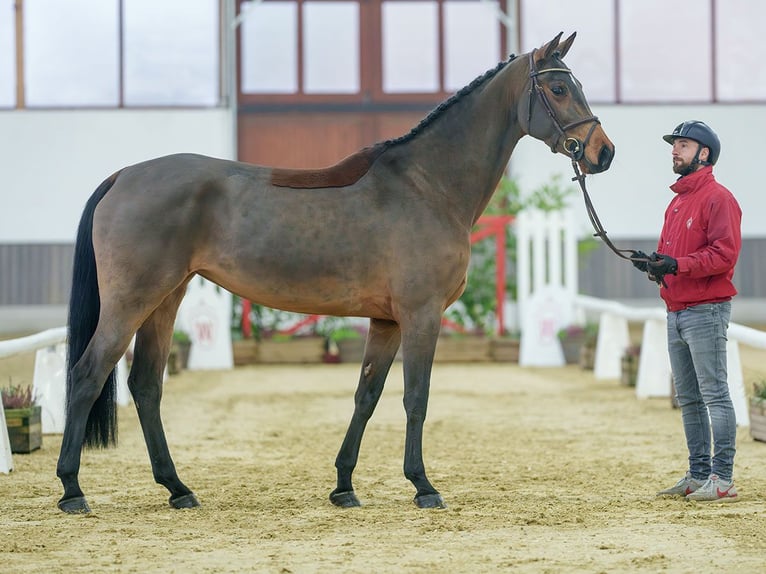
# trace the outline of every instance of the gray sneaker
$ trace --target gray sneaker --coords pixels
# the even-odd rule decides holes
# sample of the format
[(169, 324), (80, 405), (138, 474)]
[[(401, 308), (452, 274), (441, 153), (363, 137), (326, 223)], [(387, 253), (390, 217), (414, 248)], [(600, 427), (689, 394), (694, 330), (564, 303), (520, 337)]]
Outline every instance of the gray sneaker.
[(733, 481), (725, 481), (714, 474), (700, 487), (686, 496), (686, 500), (691, 501), (714, 502), (735, 502), (739, 500), (737, 491), (733, 484)]
[(703, 480), (694, 479), (688, 471), (683, 479), (680, 480), (673, 486), (667, 489), (658, 491), (657, 496), (681, 496), (683, 497), (695, 492), (703, 486), (707, 482)]

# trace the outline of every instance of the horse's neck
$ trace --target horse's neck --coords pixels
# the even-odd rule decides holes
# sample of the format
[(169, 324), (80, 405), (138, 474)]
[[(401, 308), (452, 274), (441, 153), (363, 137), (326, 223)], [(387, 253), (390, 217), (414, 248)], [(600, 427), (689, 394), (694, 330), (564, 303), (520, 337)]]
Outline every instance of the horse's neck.
[(486, 83), (466, 95), (446, 111), (421, 133), (405, 144), (407, 148), (400, 157), (406, 158), (410, 170), (419, 171), (417, 180), (428, 182), (428, 189), (422, 191), (449, 196), (449, 201), (460, 211), (459, 215), (469, 224), (473, 224), (487, 205), (506, 167), (516, 143), (523, 135), (517, 116), (517, 94), (513, 93), (514, 83), (506, 77), (512, 62)]

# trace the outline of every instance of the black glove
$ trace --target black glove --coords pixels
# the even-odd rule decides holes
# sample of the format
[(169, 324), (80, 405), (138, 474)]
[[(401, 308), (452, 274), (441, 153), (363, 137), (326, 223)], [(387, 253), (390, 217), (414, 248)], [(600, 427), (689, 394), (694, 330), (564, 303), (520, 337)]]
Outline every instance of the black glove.
[(642, 272), (647, 272), (648, 268), (648, 262), (649, 256), (642, 251), (638, 250), (632, 250), (632, 254), (630, 257), (632, 263), (635, 268)]
[(654, 252), (650, 257), (647, 274), (649, 279), (666, 288), (668, 287), (663, 277), (667, 274), (675, 275), (677, 273), (678, 265), (677, 260), (669, 256)]
[(667, 274), (676, 275), (678, 268), (678, 261), (672, 257), (654, 252), (650, 258), (651, 260), (648, 264), (649, 273), (655, 276), (663, 276)]

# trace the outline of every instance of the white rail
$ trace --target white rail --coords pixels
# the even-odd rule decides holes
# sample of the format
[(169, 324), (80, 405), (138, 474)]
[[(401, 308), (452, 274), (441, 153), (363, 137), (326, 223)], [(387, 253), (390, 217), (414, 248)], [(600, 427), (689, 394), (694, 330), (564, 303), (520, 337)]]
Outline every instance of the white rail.
[[(628, 322), (640, 322), (644, 324), (636, 387), (636, 394), (639, 398), (656, 397), (669, 397), (671, 392), (671, 373), (667, 349), (666, 310), (659, 307), (644, 308), (627, 306), (617, 302), (582, 295), (575, 297), (576, 308), (599, 314), (599, 330), (594, 367), (594, 376), (599, 379), (619, 378), (621, 371), (621, 357), (630, 342)], [(749, 426), (749, 416), (739, 351), (739, 343), (766, 350), (766, 332), (735, 323), (730, 323), (728, 331), (727, 356), (730, 393), (733, 400), (738, 423), (742, 426)]]
[(4, 341), (0, 341), (0, 358), (4, 358), (26, 352), (35, 351), (39, 349), (55, 345), (66, 341), (67, 331), (67, 327), (57, 327), (28, 336)]

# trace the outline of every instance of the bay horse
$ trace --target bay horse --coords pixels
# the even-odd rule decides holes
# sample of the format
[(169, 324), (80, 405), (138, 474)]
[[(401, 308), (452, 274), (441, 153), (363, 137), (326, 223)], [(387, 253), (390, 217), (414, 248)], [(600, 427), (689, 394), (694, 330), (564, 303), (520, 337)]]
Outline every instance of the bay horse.
[(402, 347), (406, 427), (403, 473), (416, 487), (415, 503), (422, 508), (445, 507), (442, 497), (427, 477), (421, 449), (433, 359), (443, 311), (465, 290), (472, 227), (489, 201), (519, 139), (528, 134), (575, 161), (584, 174), (601, 172), (609, 168), (615, 150), (586, 101), (580, 84), (562, 61), (574, 41), (575, 33), (561, 43), (561, 33), (540, 48), (500, 63), (438, 106), (406, 135), (362, 149), (334, 166), (318, 170), (286, 170), (189, 154), (165, 156), (126, 167), (106, 179), (87, 201), (77, 232), (68, 325), (67, 416), (56, 472), (65, 489), (57, 507), (70, 514), (91, 511), (78, 482), (82, 448), (116, 444), (115, 366), (136, 334), (133, 362), (128, 381), (146, 443), (155, 481), (168, 489), (172, 508), (198, 507), (196, 495), (179, 479), (167, 445), (160, 414), (163, 380), (176, 314), (190, 280), (196, 273), (253, 302), (289, 311), (314, 314), (369, 317), (370, 323), (351, 421), (335, 462), (338, 482), (329, 499), (341, 508), (361, 505), (351, 484), (365, 427), (376, 406), (397, 350)]

